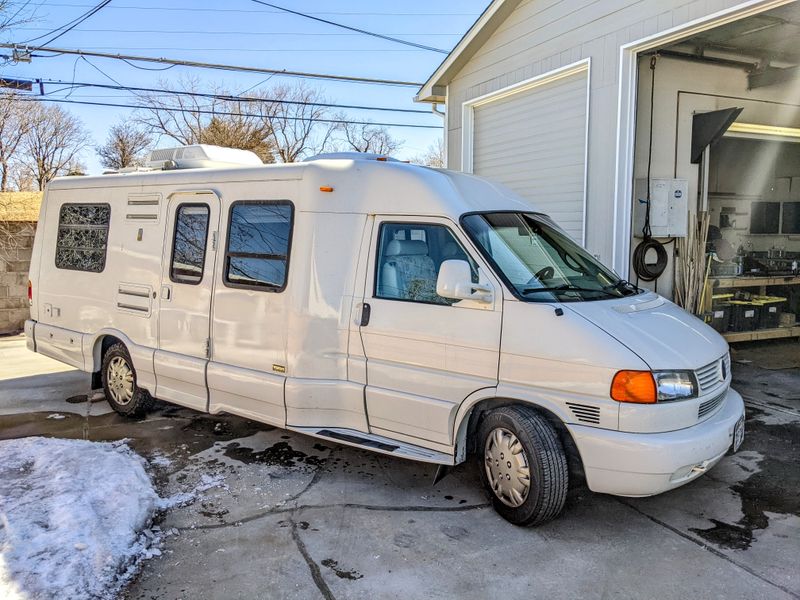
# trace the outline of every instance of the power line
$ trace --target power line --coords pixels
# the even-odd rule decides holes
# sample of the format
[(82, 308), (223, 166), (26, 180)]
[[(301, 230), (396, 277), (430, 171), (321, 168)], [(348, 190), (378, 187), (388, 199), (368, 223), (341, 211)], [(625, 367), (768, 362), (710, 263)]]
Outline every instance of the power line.
[(449, 51), (408, 41), (398, 38), (346, 25), (290, 9), (266, 2), (262, 0), (251, 0), (252, 2), (318, 22), (330, 25), (351, 31), (400, 44), (426, 50), (445, 54), (449, 54)]
[[(59, 48), (44, 46), (34, 46), (30, 47), (12, 43), (0, 44), (0, 48), (9, 48), (26, 52), (38, 51), (49, 52), (59, 55), (65, 54), (114, 59), (127, 62), (132, 61), (217, 70), (255, 73), (270, 74), (293, 77), (355, 83), (377, 84), (406, 87), (421, 87), (422, 83), (394, 80), (315, 73), (264, 68), (260, 67), (230, 65), (218, 63), (210, 63), (195, 61), (120, 54), (115, 54), (77, 49)], [(36, 57), (44, 57), (41, 55), (32, 55)]]
[(47, 34), (35, 37), (25, 42), (26, 43), (50, 36), (52, 34), (56, 34), (41, 45), (47, 45), (64, 35), (82, 23), (101, 10), (111, 2), (111, 0), (104, 0), (102, 2), (73, 20)]
[[(38, 96), (25, 96), (17, 99), (22, 102), (45, 102), (109, 107), (139, 109), (146, 108), (140, 105), (85, 101), (49, 98)], [(399, 123), (363, 121), (354, 121), (339, 119), (323, 119), (312, 119), (318, 123), (341, 124), (348, 124), (389, 127), (424, 129), (442, 129), (443, 125), (430, 125)], [(248, 113), (220, 111), (201, 109), (188, 109), (168, 107), (158, 107), (158, 110), (169, 112), (244, 117), (263, 118), (263, 115)], [(281, 116), (277, 120), (296, 121), (309, 121), (301, 117), (287, 117)]]
[[(363, 35), (359, 33), (319, 32), (295, 32), (247, 31), (172, 30), (132, 29), (80, 28), (74, 31), (85, 33), (120, 33), (141, 34), (218, 35), (276, 36), (322, 36), (326, 37), (331, 36), (340, 37), (344, 36), (351, 37)], [(425, 37), (450, 37), (464, 35), (460, 33), (447, 33), (435, 32), (427, 33), (407, 32), (405, 33), (387, 33), (382, 35), (411, 35)], [(16, 28), (17, 31), (50, 31), (45, 28), (26, 27), (24, 28)]]
[(143, 87), (123, 85), (103, 72), (91, 62), (86, 62), (118, 85), (114, 85), (86, 82), (66, 82), (61, 80), (43, 79), (30, 80), (32, 84), (39, 83), (50, 85), (62, 85), (67, 86), (55, 91), (61, 91), (71, 88), (92, 88), (161, 94), (166, 95), (179, 95), (202, 98), (215, 99), (233, 102), (282, 104), (361, 110), (365, 110), (385, 112), (394, 112), (412, 114), (432, 114), (429, 110), (412, 109), (329, 103), (286, 100), (269, 98), (263, 98), (181, 90), (173, 90), (162, 88)]
[[(273, 13), (279, 14), (283, 11), (248, 10), (241, 9), (201, 8), (123, 5), (115, 4), (108, 9), (117, 10), (169, 11), (176, 12), (190, 12), (194, 13), (201, 12), (226, 13), (252, 13), (256, 14)], [(406, 12), (387, 12), (333, 11), (313, 11), (308, 14), (321, 15), (354, 16), (402, 16), (425, 17), (439, 16), (452, 17), (475, 17), (480, 14), (473, 12), (467, 13), (442, 13), (426, 12), (422, 13)], [(89, 8), (93, 5), (87, 4), (55, 3), (49, 2), (33, 3), (31, 6), (82, 8)]]

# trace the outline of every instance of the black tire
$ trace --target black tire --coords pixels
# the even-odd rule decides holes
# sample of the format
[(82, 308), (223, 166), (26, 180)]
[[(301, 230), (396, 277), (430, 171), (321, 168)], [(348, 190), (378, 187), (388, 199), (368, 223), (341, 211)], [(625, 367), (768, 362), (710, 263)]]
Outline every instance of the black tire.
[[(147, 412), (153, 406), (153, 399), (149, 392), (138, 387), (136, 383), (136, 372), (128, 351), (124, 344), (117, 343), (108, 348), (103, 358), (101, 373), (103, 387), (106, 398), (113, 409), (121, 415), (130, 417), (139, 416)], [(130, 386), (131, 390), (130, 397), (126, 402), (126, 397), (121, 397), (120, 388), (118, 384), (118, 370), (123, 364), (130, 372)]]
[[(549, 422), (532, 408), (517, 406), (508, 406), (491, 411), (481, 422), (478, 431), (478, 457), (481, 480), (490, 496), (496, 511), (505, 519), (515, 525), (532, 526), (544, 523), (558, 516), (562, 510), (567, 496), (569, 477), (566, 455), (556, 430)], [(530, 474), (526, 495), (513, 490), (507, 495), (500, 486), (524, 485), (524, 478), (518, 480), (519, 484), (511, 484), (510, 474), (523, 459)], [(498, 457), (497, 449), (502, 449), (505, 442), (512, 439), (512, 448), (518, 448), (513, 437), (523, 448), (521, 452), (511, 452), (507, 458), (514, 458), (515, 464), (501, 460), (495, 461)], [(498, 484), (498, 493), (492, 482), (492, 477)], [(492, 454), (487, 457), (487, 446)]]

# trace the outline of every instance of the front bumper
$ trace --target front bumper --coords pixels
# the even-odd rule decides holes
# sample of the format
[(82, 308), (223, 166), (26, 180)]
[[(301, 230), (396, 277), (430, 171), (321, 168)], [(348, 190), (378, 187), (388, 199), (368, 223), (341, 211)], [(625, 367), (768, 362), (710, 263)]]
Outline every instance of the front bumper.
[(588, 486), (592, 491), (624, 496), (648, 496), (658, 494), (680, 486), (694, 479), (717, 463), (732, 445), (735, 423), (744, 415), (744, 404), (740, 394), (729, 388), (721, 408), (710, 418), (696, 425), (676, 431), (660, 433), (627, 433), (571, 424), (567, 425), (582, 458)]

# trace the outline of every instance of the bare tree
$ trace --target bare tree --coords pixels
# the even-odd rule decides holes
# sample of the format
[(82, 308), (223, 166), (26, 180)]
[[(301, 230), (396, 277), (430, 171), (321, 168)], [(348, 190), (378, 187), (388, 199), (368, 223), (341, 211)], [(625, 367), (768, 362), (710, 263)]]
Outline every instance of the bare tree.
[[(359, 124), (346, 122), (341, 125), (342, 134), (347, 148), (359, 152), (392, 155), (402, 146), (403, 142), (392, 137), (387, 128), (368, 124)], [(336, 120), (347, 121), (347, 116), (340, 114)]]
[(445, 168), (444, 144), (442, 138), (438, 138), (435, 142), (430, 145), (424, 154), (418, 156), (411, 159), (412, 163), (420, 164), (426, 166), (436, 168)]
[(230, 116), (223, 118), (214, 116), (201, 133), (201, 142), (203, 143), (248, 150), (254, 152), (265, 163), (274, 163), (273, 147), (269, 137), (271, 130), (267, 122), (250, 117)]
[(89, 138), (80, 120), (59, 106), (32, 103), (27, 107), (30, 120), (30, 128), (22, 138), (23, 163), (30, 169), (39, 190), (43, 190), (47, 183), (74, 163), (80, 152), (89, 144)]
[(278, 158), (285, 163), (295, 162), (310, 154), (322, 153), (331, 143), (336, 124), (325, 122), (330, 114), (329, 108), (319, 105), (325, 103), (325, 99), (319, 90), (302, 83), (295, 86), (278, 86), (257, 96), (263, 98), (269, 95), (269, 100), (259, 104), (263, 118), (271, 124), (272, 140)]
[(21, 192), (31, 192), (36, 191), (36, 185), (33, 173), (27, 165), (19, 161), (14, 161), (10, 166), (10, 175), (9, 173), (10, 186), (13, 190)]
[(141, 165), (144, 159), (144, 154), (152, 142), (152, 135), (141, 126), (131, 121), (123, 120), (111, 127), (105, 143), (97, 147), (96, 151), (100, 158), (102, 166), (111, 169), (121, 169)]
[(236, 99), (218, 88), (210, 97), (199, 96), (200, 81), (195, 78), (180, 79), (176, 86), (170, 87), (168, 83), (162, 81), (161, 86), (176, 92), (171, 94), (150, 93), (141, 96), (137, 120), (154, 134), (171, 138), (183, 145), (205, 143), (253, 151), (266, 163), (274, 162), (270, 122), (264, 119), (262, 110), (253, 110), (252, 105), (261, 102)]
[(0, 97), (0, 192), (8, 191), (12, 162), (15, 157), (24, 137), (30, 128), (30, 121), (27, 116), (27, 112), (24, 108), (16, 93), (2, 93)]

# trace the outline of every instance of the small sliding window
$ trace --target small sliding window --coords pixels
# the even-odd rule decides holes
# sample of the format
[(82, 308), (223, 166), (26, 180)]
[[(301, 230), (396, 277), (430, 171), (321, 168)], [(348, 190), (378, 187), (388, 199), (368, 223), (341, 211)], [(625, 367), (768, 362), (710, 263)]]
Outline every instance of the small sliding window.
[(229, 287), (247, 288), (271, 292), (281, 292), (286, 288), (293, 221), (293, 204), (288, 201), (240, 201), (233, 204), (230, 210), (224, 273), (225, 284)]

